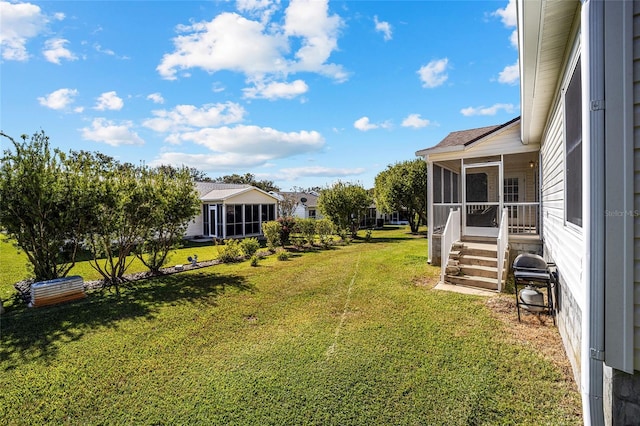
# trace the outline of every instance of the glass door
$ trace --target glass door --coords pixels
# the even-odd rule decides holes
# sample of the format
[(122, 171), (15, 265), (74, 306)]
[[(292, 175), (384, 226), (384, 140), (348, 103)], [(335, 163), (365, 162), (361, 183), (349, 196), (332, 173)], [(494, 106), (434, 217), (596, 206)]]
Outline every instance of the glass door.
[(502, 182), (502, 162), (491, 162), (493, 163), (470, 164), (463, 166), (463, 198), (464, 202), (463, 213), (463, 235), (493, 237), (498, 235), (503, 187)]
[(210, 232), (210, 236), (215, 237), (217, 237), (218, 222), (217, 219), (217, 206), (213, 205), (214, 206), (210, 206), (209, 215)]

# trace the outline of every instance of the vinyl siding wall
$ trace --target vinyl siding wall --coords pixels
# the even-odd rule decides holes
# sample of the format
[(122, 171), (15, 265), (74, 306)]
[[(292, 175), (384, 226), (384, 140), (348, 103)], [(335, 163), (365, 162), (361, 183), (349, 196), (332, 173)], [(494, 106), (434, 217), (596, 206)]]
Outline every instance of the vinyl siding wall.
[(634, 111), (633, 121), (634, 131), (634, 222), (634, 366), (635, 370), (640, 370), (640, 217), (638, 213), (640, 212), (640, 2), (634, 2), (633, 32), (634, 36), (633, 47)]
[[(572, 365), (576, 379), (580, 378), (581, 328), (581, 318), (584, 307), (585, 291), (582, 278), (584, 245), (582, 229), (565, 222), (565, 192), (572, 188), (565, 188), (564, 114), (562, 97), (560, 94), (555, 100), (545, 133), (541, 145), (541, 156), (542, 178), (541, 187), (542, 209), (542, 234), (545, 260), (556, 263), (559, 279), (558, 327), (564, 342), (568, 357)], [(572, 59), (563, 79), (565, 88), (573, 69), (575, 58)]]

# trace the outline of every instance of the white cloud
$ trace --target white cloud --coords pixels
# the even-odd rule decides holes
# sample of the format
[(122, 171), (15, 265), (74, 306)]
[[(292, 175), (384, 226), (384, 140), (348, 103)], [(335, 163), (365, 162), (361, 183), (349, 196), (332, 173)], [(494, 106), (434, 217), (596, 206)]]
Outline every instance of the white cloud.
[(205, 170), (233, 169), (262, 166), (275, 159), (283, 158), (318, 151), (324, 146), (324, 139), (320, 133), (315, 131), (284, 132), (264, 127), (239, 125), (234, 127), (207, 128), (196, 131), (172, 134), (172, 137), (183, 142), (191, 142), (207, 148), (210, 152), (203, 154), (192, 154), (176, 152), (165, 152), (151, 164), (183, 164)]
[(245, 98), (256, 99), (260, 98), (272, 100), (281, 98), (290, 99), (294, 98), (307, 92), (309, 88), (307, 84), (302, 80), (296, 80), (290, 83), (278, 82), (273, 82), (266, 84), (263, 82), (257, 82), (254, 87), (243, 89), (244, 95)]
[(175, 80), (177, 71), (194, 68), (200, 68), (211, 73), (222, 70), (230, 70), (244, 73), (248, 75), (257, 75), (284, 71), (287, 63), (283, 60), (282, 53), (288, 49), (286, 38), (280, 34), (268, 34), (264, 24), (249, 20), (235, 13), (222, 13), (209, 22), (202, 22), (177, 28), (182, 34), (173, 39), (175, 51), (164, 55), (161, 62), (156, 69), (164, 79)]
[(96, 105), (94, 109), (103, 111), (106, 110), (119, 110), (123, 108), (124, 103), (122, 99), (118, 97), (116, 91), (112, 91), (101, 94), (97, 99)]
[(57, 110), (61, 110), (66, 108), (66, 107), (74, 102), (74, 97), (78, 95), (77, 89), (61, 88), (43, 97), (39, 97), (37, 98), (40, 104), (41, 105), (51, 109)]
[(140, 138), (136, 132), (132, 130), (133, 124), (131, 121), (124, 121), (119, 124), (104, 118), (96, 118), (92, 121), (91, 128), (87, 127), (80, 129), (82, 133), (82, 137), (87, 140), (105, 143), (112, 146), (131, 145), (144, 145), (144, 140)]
[(284, 132), (268, 127), (238, 125), (234, 127), (206, 128), (191, 132), (185, 132), (180, 135), (181, 141), (189, 141), (205, 147), (214, 152), (240, 154), (250, 156), (256, 155), (261, 157), (270, 159), (283, 158), (304, 153), (316, 151), (324, 146), (324, 139), (320, 133), (316, 131)]
[(516, 27), (517, 23), (517, 17), (516, 0), (510, 0), (505, 8), (500, 8), (493, 12), (493, 16), (498, 16), (507, 28)]
[(391, 128), (391, 124), (388, 120), (382, 123), (374, 124), (376, 123), (371, 123), (369, 117), (364, 116), (354, 122), (354, 127), (359, 130), (363, 131), (367, 131), (375, 129), (382, 128), (388, 129)]
[(376, 31), (381, 32), (382, 32), (384, 36), (384, 40), (387, 41), (392, 39), (392, 29), (391, 25), (387, 22), (378, 20), (377, 14), (374, 18), (375, 27)]
[(68, 49), (64, 46), (70, 41), (60, 38), (53, 38), (55, 39), (50, 39), (45, 42), (45, 47), (43, 51), (43, 54), (47, 60), (52, 63), (60, 64), (60, 59), (66, 59), (72, 61), (77, 60), (77, 56), (76, 56)]
[(510, 42), (513, 48), (518, 49), (518, 34), (517, 30), (515, 30), (511, 33), (510, 38)]
[(214, 154), (210, 153), (202, 154), (192, 154), (177, 152), (164, 152), (157, 158), (150, 163), (151, 166), (158, 166), (164, 164), (169, 164), (177, 166), (182, 165), (195, 168), (204, 171), (209, 171), (232, 170), (236, 171), (240, 168), (247, 168), (259, 166), (268, 161), (268, 158), (261, 156), (251, 156), (225, 153), (221, 154)]
[(0, 1), (0, 50), (2, 50), (2, 58), (6, 60), (26, 61), (29, 57), (26, 46), (28, 40), (35, 37), (44, 30), (47, 22), (47, 18), (42, 12), (39, 6), (29, 3), (12, 3), (4, 1)]
[(195, 128), (200, 128), (232, 124), (240, 122), (244, 119), (246, 112), (243, 107), (236, 103), (230, 102), (225, 103), (209, 104), (204, 105), (200, 108), (192, 105), (179, 105), (171, 110), (156, 110), (151, 113), (155, 116), (144, 121), (142, 125), (160, 133), (171, 132), (191, 131)]
[(448, 65), (448, 58), (433, 60), (419, 69), (417, 73), (418, 73), (422, 82), (422, 86), (426, 88), (434, 88), (443, 84), (448, 78), (446, 72)]
[[(339, 30), (342, 25), (342, 19), (336, 15), (328, 16), (328, 5), (326, 0), (292, 0), (286, 9), (284, 25), (269, 21), (269, 14), (263, 15), (261, 21), (248, 19), (236, 13), (221, 13), (209, 22), (201, 22), (178, 26), (177, 30), (181, 33), (173, 39), (174, 51), (164, 55), (156, 69), (163, 78), (172, 80), (177, 78), (177, 72), (198, 68), (210, 73), (227, 70), (243, 73), (251, 80), (271, 76), (281, 77), (294, 72), (311, 72), (323, 74), (340, 81), (346, 80), (347, 74), (340, 65), (326, 63), (332, 52), (337, 49), (337, 41)], [(242, 1), (237, 4), (241, 11), (257, 11), (267, 7), (267, 3), (259, 1)], [(301, 46), (297, 51), (292, 52), (291, 45)], [(274, 7), (280, 3), (272, 3)]]
[(402, 126), (407, 127), (420, 128), (425, 127), (431, 124), (430, 120), (421, 118), (420, 114), (409, 114), (402, 122)]
[(460, 111), (462, 115), (467, 116), (492, 116), (497, 114), (501, 110), (507, 113), (513, 113), (516, 109), (514, 105), (510, 104), (499, 103), (489, 107), (479, 106), (481, 107), (469, 107), (465, 108)]
[(162, 104), (164, 103), (164, 99), (160, 93), (156, 92), (156, 93), (149, 94), (146, 99), (150, 100), (155, 103), (158, 104)]
[(519, 80), (519, 62), (517, 61), (514, 65), (506, 66), (499, 74), (498, 81), (503, 84), (516, 85)]
[(333, 51), (337, 49), (337, 41), (340, 29), (343, 25), (342, 19), (337, 15), (328, 16), (328, 0), (292, 0), (286, 10), (284, 30), (288, 36), (302, 37), (301, 47), (294, 55), (299, 61), (291, 66), (294, 71), (301, 71), (318, 72), (332, 77), (339, 81), (345, 81), (347, 76), (340, 65), (330, 64), (325, 64)]
[(274, 178), (290, 181), (305, 177), (344, 177), (358, 175), (367, 171), (363, 168), (336, 168), (317, 166), (308, 167), (286, 168), (280, 170)]

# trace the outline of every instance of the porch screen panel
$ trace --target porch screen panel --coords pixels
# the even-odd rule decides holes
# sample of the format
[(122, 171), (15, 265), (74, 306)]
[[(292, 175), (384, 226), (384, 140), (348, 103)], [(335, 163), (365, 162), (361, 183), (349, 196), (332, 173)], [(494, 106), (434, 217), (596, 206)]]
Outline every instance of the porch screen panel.
[(447, 169), (443, 169), (443, 203), (452, 203), (452, 172)]
[(243, 212), (242, 205), (226, 205), (226, 223), (227, 237), (232, 236), (243, 236)]
[(271, 221), (275, 220), (275, 205), (273, 204), (263, 204), (261, 210), (261, 221), (264, 222)]
[(442, 168), (434, 164), (433, 169), (433, 203), (442, 203)]
[(221, 215), (224, 210), (223, 209), (223, 204), (217, 204), (217, 210), (218, 214), (217, 217), (217, 222), (215, 225), (217, 229), (217, 236), (220, 237), (223, 235), (223, 221)]
[(207, 236), (210, 235), (209, 212), (209, 204), (203, 204), (202, 210), (203, 222), (203, 236)]
[(253, 204), (251, 205), (245, 205), (245, 234), (260, 234), (260, 205)]

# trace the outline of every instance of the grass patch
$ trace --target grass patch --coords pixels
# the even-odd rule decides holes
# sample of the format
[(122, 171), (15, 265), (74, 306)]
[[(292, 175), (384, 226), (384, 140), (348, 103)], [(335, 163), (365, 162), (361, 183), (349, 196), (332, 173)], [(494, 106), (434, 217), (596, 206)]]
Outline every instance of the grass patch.
[(496, 318), (482, 298), (436, 291), (417, 283), (440, 272), (426, 264), (426, 240), (399, 230), (373, 232), (371, 243), (358, 242), (329, 250), (299, 255), (284, 263), (272, 256), (262, 259), (257, 269), (248, 262), (222, 265), (139, 282), (120, 297), (95, 294), (81, 302), (39, 309), (17, 309), (0, 318), (0, 365), (3, 387), (0, 397), (0, 417), (8, 423), (124, 424), (307, 424), (330, 425), (379, 424), (581, 424), (578, 394), (568, 386), (562, 371), (530, 347), (509, 338), (509, 325)]

